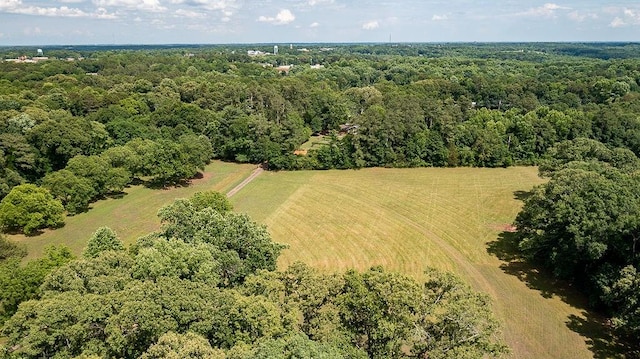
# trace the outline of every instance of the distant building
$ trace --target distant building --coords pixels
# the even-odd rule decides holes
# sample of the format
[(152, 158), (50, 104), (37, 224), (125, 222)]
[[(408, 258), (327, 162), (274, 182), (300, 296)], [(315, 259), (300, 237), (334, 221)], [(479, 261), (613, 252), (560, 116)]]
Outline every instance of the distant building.
[(278, 47), (276, 44), (273, 48), (273, 54), (276, 55), (278, 54)]
[(340, 125), (340, 129), (339, 133), (344, 134), (356, 134), (359, 128), (359, 125), (355, 125), (348, 123)]
[(315, 65), (311, 65), (310, 68), (313, 69), (320, 69), (324, 68), (324, 65), (318, 64), (313, 64)]
[(289, 72), (293, 66), (294, 65), (284, 65), (276, 67), (276, 70), (280, 73), (284, 73), (288, 75), (289, 73)]
[(248, 56), (260, 56), (267, 55), (269, 54), (262, 51), (256, 50), (248, 50), (247, 53)]
[(8, 59), (4, 60), (5, 62), (22, 63), (36, 63), (40, 61), (45, 61), (49, 59), (50, 58), (42, 56), (29, 58), (25, 56), (21, 56), (18, 58), (12, 59)]
[(42, 57), (44, 56), (43, 51), (42, 49), (37, 49), (37, 55), (35, 56)]

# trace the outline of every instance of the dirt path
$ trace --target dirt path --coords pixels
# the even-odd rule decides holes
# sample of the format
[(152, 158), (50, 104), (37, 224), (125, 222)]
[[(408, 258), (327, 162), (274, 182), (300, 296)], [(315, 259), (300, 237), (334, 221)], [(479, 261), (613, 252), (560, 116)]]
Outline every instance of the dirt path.
[(250, 175), (226, 194), (227, 198), (229, 198), (236, 194), (238, 192), (253, 180), (264, 171), (262, 167), (257, 167)]

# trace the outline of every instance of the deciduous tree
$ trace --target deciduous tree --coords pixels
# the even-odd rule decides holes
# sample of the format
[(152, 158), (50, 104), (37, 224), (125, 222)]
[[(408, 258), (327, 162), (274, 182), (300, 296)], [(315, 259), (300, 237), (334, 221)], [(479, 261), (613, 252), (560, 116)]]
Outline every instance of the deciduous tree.
[(54, 228), (60, 226), (64, 223), (64, 209), (59, 200), (55, 199), (47, 189), (38, 187), (31, 184), (25, 184), (14, 187), (11, 191), (0, 203), (0, 228), (6, 231), (21, 231), (26, 234), (32, 234), (37, 230), (50, 227)]

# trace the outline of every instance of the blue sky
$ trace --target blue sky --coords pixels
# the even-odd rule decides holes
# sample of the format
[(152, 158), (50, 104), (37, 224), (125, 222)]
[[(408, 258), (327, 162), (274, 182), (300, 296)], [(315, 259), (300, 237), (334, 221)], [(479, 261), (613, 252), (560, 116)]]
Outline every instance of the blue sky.
[(355, 0), (64, 0), (0, 0), (0, 45), (99, 44), (227, 43), (366, 42), (408, 42), (505, 41), (640, 41), (640, 1), (616, 0), (607, 1), (571, 0), (552, 2), (524, 0), (422, 0), (375, 1)]

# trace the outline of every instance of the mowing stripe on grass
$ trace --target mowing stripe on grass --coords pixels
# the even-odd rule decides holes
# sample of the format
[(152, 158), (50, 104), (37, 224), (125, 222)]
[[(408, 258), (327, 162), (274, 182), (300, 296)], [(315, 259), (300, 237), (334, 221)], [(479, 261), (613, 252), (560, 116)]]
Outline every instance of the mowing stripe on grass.
[[(513, 358), (589, 358), (594, 356), (591, 343), (594, 335), (567, 326), (569, 322), (588, 322), (591, 316), (580, 296), (570, 290), (549, 291), (529, 277), (536, 270), (523, 264), (500, 259), (489, 252), (499, 238), (512, 230), (511, 224), (523, 204), (515, 198), (518, 191), (527, 191), (544, 181), (537, 176), (537, 168), (499, 169), (463, 168), (391, 169), (377, 168), (354, 171), (323, 171), (267, 173), (249, 184), (232, 198), (237, 210), (243, 211), (267, 225), (275, 241), (289, 245), (280, 258), (279, 266), (283, 268), (296, 261), (302, 261), (322, 270), (333, 271), (351, 268), (364, 269), (377, 264), (421, 278), (427, 266), (456, 272), (475, 288), (489, 294), (493, 299), (495, 312), (504, 325), (504, 337), (513, 350)], [(548, 285), (562, 287), (541, 275), (537, 280)], [(606, 357), (616, 357), (616, 352), (610, 352)]]

